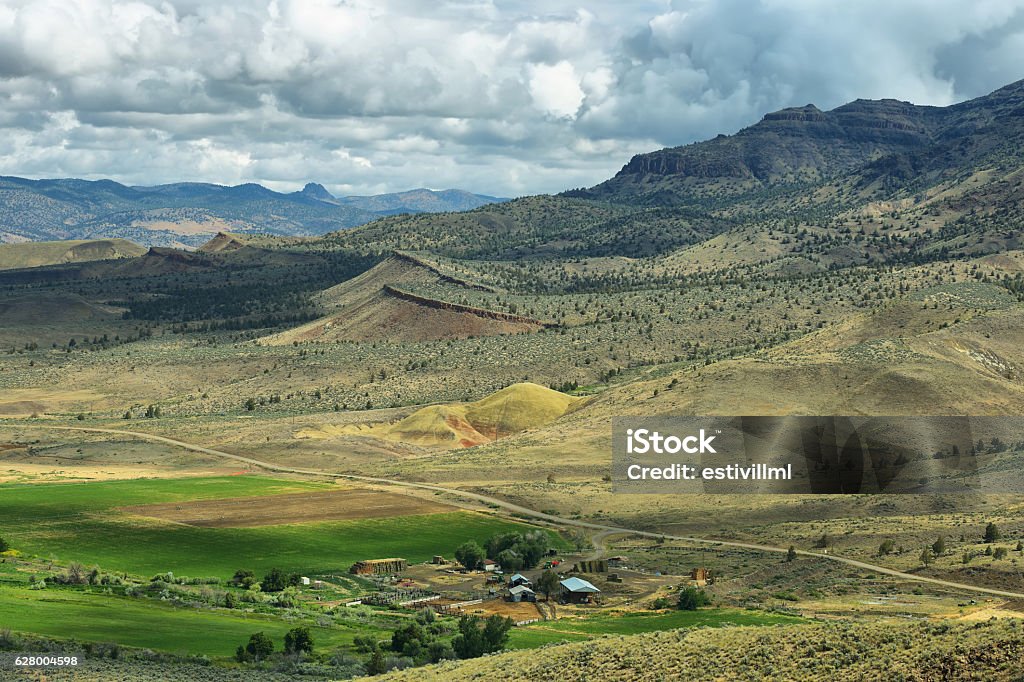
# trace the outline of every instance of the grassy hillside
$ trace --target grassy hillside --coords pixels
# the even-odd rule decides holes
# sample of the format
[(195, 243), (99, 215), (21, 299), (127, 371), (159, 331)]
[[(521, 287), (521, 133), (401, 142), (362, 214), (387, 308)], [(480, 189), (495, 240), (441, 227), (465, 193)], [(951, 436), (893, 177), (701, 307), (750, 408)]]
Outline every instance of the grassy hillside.
[(466, 662), (448, 663), (421, 669), (391, 673), (385, 680), (499, 679), (592, 681), (685, 679), (692, 680), (738, 679), (743, 680), (832, 680), (839, 676), (849, 680), (895, 679), (920, 681), (931, 680), (1013, 680), (1019, 673), (1018, 661), (1024, 651), (1019, 620), (956, 625), (923, 623), (902, 624), (834, 623), (766, 628), (697, 629), (601, 639), (596, 641), (561, 645), (545, 649), (542, 654), (511, 652)]
[(0, 270), (35, 267), (58, 264), (132, 257), (140, 256), (146, 252), (146, 248), (124, 239), (108, 239), (104, 240), (75, 240), (52, 242), (32, 242), (13, 244), (0, 244)]

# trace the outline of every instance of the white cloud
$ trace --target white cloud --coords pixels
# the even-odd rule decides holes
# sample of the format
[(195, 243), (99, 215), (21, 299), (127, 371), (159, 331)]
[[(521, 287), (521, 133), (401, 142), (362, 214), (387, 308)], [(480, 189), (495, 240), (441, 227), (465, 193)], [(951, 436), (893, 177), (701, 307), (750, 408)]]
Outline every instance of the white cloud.
[(396, 0), (5, 0), (0, 12), (0, 172), (33, 176), (109, 177), (134, 184), (190, 180), (260, 183), (294, 189), (311, 179), (356, 193), (447, 185), (494, 194), (541, 192), (594, 184), (614, 173), (634, 153), (706, 138), (756, 122), (768, 110), (811, 102), (828, 109), (858, 97), (892, 97), (939, 105), (982, 94), (1022, 76), (1019, 57), (1024, 40), (1024, 0), (865, 0), (841, 4), (802, 0), (651, 0), (637, 3), (522, 0), (516, 2)]
[(584, 93), (581, 87), (573, 65), (566, 61), (561, 61), (554, 65), (538, 64), (529, 66), (530, 77), (528, 82), (530, 94), (535, 104), (541, 111), (558, 118), (574, 118), (579, 110), (584, 98)]

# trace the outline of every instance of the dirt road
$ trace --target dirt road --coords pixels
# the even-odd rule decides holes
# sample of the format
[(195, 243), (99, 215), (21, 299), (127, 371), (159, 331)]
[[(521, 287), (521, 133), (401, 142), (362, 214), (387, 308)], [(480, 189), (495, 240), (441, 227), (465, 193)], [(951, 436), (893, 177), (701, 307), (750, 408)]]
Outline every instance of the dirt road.
[[(32, 424), (33, 428), (90, 432), (129, 436), (172, 445), (196, 452), (225, 458), (276, 472), (344, 479), (387, 485), (436, 491), (498, 507), (518, 515), (545, 521), (557, 526), (582, 528), (598, 532), (599, 541), (608, 535), (620, 533), (653, 538), (661, 538), (698, 544), (731, 547), (781, 554), (785, 554), (788, 550), (780, 547), (733, 541), (725, 541), (642, 531), (564, 518), (531, 509), (491, 496), (426, 483), (412, 482), (283, 466), (165, 437), (142, 432), (96, 428), (47, 426)], [(1016, 599), (1024, 599), (1024, 593), (1007, 591), (916, 575), (836, 555), (797, 550), (798, 555), (823, 559), (907, 580), (933, 584), (954, 589)]]

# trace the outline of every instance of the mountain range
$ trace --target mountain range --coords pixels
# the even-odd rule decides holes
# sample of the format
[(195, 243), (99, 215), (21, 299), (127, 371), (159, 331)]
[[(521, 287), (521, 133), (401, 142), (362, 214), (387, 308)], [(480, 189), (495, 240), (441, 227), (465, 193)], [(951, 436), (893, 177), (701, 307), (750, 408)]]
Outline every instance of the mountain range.
[[(488, 521), (540, 519), (580, 538), (571, 562), (602, 594), (600, 603), (533, 606), (485, 598), (475, 608), (528, 609), (512, 644), (563, 644), (396, 671), (391, 679), (734, 679), (841, 679), (852, 668), (860, 679), (1014, 679), (1020, 670), (1021, 551), (1024, 437), (1013, 420), (993, 419), (1000, 433), (971, 433), (970, 476), (1008, 494), (904, 495), (634, 495), (615, 490), (613, 420), (687, 415), (1014, 416), (1024, 412), (1024, 80), (951, 107), (923, 107), (894, 100), (859, 100), (825, 112), (811, 105), (774, 112), (737, 134), (635, 156), (613, 177), (595, 186), (441, 213), (399, 211), (454, 205), (444, 193), (337, 198), (317, 184), (287, 195), (260, 187), (183, 184), (141, 188), (102, 182), (2, 180), (7, 229), (32, 238), (90, 230), (204, 243), (197, 248), (142, 247), (118, 238), (0, 245), (0, 415), (16, 428), (0, 448), (7, 474), (61, 481), (87, 476), (139, 478), (147, 502), (157, 479), (201, 481), (193, 474), (262, 466), (280, 471), (398, 483), (439, 501), (461, 497), (486, 505)], [(240, 617), (213, 588), (259, 556), (269, 537), (301, 574), (327, 576), (331, 599), (341, 596), (339, 550), (272, 529), (298, 527), (276, 505), (224, 493), (224, 506), (263, 513), (268, 526), (231, 528), (217, 510), (204, 515), (176, 489), (169, 506), (196, 516), (140, 519), (140, 506), (93, 512), (41, 531), (14, 513), (3, 527), (24, 582), (70, 560), (122, 570), (135, 594), (63, 584), (19, 592), (40, 604), (78, 589), (119, 618), (165, 576), (212, 575), (218, 580), (176, 595), (179, 631), (202, 629), (184, 618)], [(923, 487), (948, 481), (940, 463), (960, 458), (959, 447), (923, 431), (906, 434), (872, 469), (903, 472)], [(449, 556), (479, 530), (442, 542), (435, 529), (467, 529), (472, 510), (436, 515), (420, 546), (391, 530), (387, 545), (351, 543), (357, 558)], [(267, 628), (319, 621), (323, 605), (308, 598), (278, 603), (268, 592), (258, 614)], [(349, 649), (345, 608), (315, 634), (320, 646), (333, 630), (345, 638), (330, 660), (366, 660), (388, 634), (364, 634), (371, 646)], [(713, 607), (691, 610), (678, 597), (701, 566), (714, 570)], [(408, 575), (462, 601), (471, 583), (453, 584), (449, 566), (420, 566)], [(226, 662), (249, 679), (258, 669), (229, 656), (255, 628), (245, 625), (202, 672)], [(364, 506), (346, 528), (371, 520), (366, 537), (381, 535), (381, 507)], [(614, 576), (582, 565), (605, 555), (627, 561)], [(220, 545), (232, 549), (211, 568), (186, 569)], [(363, 632), (391, 608), (354, 614), (353, 629)], [(162, 564), (147, 564), (121, 546), (148, 546)], [(297, 505), (306, 524), (322, 519), (316, 501)], [(402, 616), (393, 643), (416, 628), (411, 610)], [(229, 538), (250, 531), (255, 544), (238, 551)], [(337, 679), (362, 668), (333, 669), (318, 679)], [(117, 643), (151, 645), (122, 630)], [(70, 523), (89, 525), (66, 543)], [(257, 476), (224, 476), (243, 486)], [(511, 547), (498, 558), (523, 561)], [(145, 446), (125, 441), (151, 434)]]
[(0, 177), (0, 242), (124, 238), (145, 245), (168, 246), (198, 246), (220, 231), (257, 232), (282, 236), (311, 236), (364, 224), (384, 216), (405, 213), (462, 211), (504, 199), (455, 190), (434, 191), (426, 189), (374, 196), (335, 197), (321, 185), (310, 182), (299, 192), (279, 193), (257, 184), (230, 186), (202, 183), (176, 183), (148, 187), (123, 185), (110, 180), (93, 181), (74, 179), (32, 180), (15, 177)]

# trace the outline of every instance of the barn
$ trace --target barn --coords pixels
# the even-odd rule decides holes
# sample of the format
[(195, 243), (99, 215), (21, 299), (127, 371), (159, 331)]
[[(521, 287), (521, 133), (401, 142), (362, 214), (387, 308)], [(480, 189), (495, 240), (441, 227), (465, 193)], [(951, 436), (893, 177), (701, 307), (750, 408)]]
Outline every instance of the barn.
[(516, 573), (510, 577), (509, 581), (508, 586), (513, 587), (522, 585), (528, 587), (532, 587), (532, 582), (525, 576), (519, 573)]
[(508, 589), (509, 600), (513, 602), (536, 602), (536, 595), (534, 591), (525, 585), (518, 585)]
[(567, 579), (560, 581), (560, 600), (564, 603), (590, 603), (601, 591), (588, 581), (576, 577), (572, 577)]

